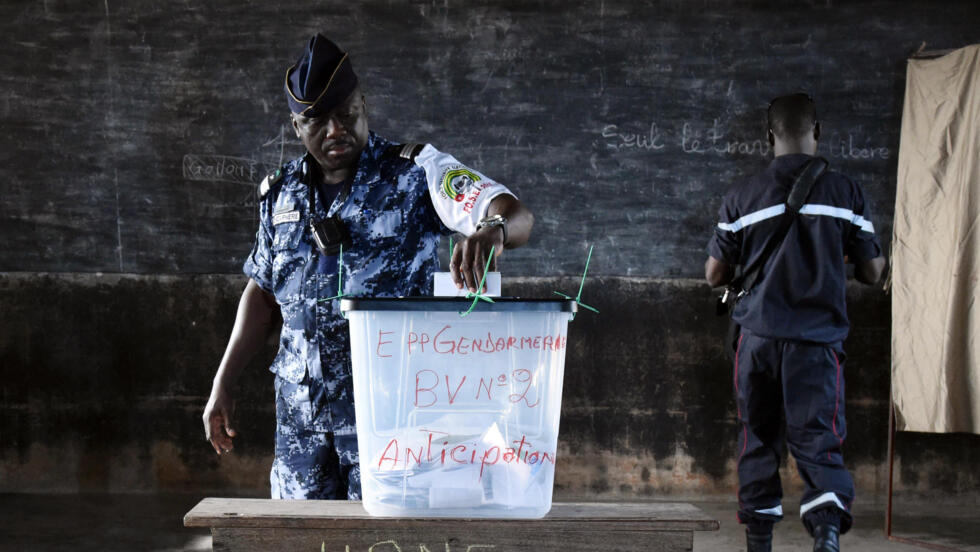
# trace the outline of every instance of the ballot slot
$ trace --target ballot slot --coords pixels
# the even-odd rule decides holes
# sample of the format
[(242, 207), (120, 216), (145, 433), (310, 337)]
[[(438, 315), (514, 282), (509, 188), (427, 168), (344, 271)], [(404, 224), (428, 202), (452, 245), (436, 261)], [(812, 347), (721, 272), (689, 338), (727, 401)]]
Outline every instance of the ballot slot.
[[(467, 287), (457, 288), (450, 272), (435, 272), (433, 276), (434, 291), (433, 295), (436, 297), (465, 297), (469, 291)], [(487, 272), (485, 282), (486, 291), (482, 294), (491, 297), (501, 297), (501, 274), (498, 272)]]
[(573, 301), (500, 298), (467, 311), (470, 301), (449, 298), (367, 299), (344, 299), (341, 306), (350, 324), (355, 399), (364, 509), (376, 516), (486, 517), (537, 518), (547, 513), (551, 506), (568, 323), (576, 306)]

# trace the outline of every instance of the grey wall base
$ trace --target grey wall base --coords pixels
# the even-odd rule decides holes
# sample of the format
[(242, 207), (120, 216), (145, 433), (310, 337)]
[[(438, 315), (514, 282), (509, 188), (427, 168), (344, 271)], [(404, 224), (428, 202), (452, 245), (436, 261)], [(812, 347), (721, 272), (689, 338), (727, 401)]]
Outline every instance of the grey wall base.
[[(276, 350), (273, 341), (241, 379), (237, 412), (238, 437), (235, 453), (219, 459), (204, 439), (201, 416), (215, 370), (230, 332), (244, 278), (236, 275), (180, 276), (2, 273), (0, 282), (0, 468), (0, 492), (176, 492), (266, 496), (274, 426), (271, 374), (265, 369)], [(604, 277), (588, 280), (585, 299), (602, 314), (581, 313), (569, 328), (555, 496), (637, 499), (671, 496), (729, 495), (734, 487), (736, 427), (731, 371), (721, 349), (726, 320), (714, 316), (713, 293), (699, 281)], [(860, 500), (881, 500), (886, 489), (890, 327), (890, 298), (878, 289), (854, 286), (848, 291), (853, 329), (847, 344), (846, 393), (848, 432), (844, 456), (857, 481)], [(960, 435), (898, 434), (896, 490), (974, 498), (980, 488), (980, 436)], [(504, 294), (538, 298), (578, 290), (575, 279), (504, 279)], [(783, 470), (789, 501), (801, 486), (790, 458)]]

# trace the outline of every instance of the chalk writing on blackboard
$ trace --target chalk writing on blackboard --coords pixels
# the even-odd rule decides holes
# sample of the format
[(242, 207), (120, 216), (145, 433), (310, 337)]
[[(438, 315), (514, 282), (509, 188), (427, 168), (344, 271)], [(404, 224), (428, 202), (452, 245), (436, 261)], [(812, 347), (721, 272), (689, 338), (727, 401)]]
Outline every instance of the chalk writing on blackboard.
[(854, 135), (851, 133), (844, 134), (835, 132), (832, 133), (828, 142), (829, 148), (829, 153), (831, 157), (850, 159), (889, 159), (891, 153), (890, 148), (870, 145), (870, 139), (866, 139), (862, 147), (860, 141), (855, 139)]
[[(731, 136), (717, 118), (709, 126), (688, 121), (681, 124), (679, 129), (663, 126), (656, 122), (623, 125), (611, 124), (603, 125), (599, 132), (606, 149), (617, 151), (647, 151), (657, 153), (681, 152), (692, 155), (747, 155), (764, 157), (770, 155), (772, 147), (765, 138), (747, 140)], [(889, 148), (871, 143), (871, 138), (863, 137), (854, 132), (832, 132), (828, 138), (820, 140), (818, 153), (832, 158), (860, 160), (889, 159), (892, 153)]]
[(251, 159), (216, 155), (204, 155), (186, 154), (183, 158), (182, 169), (184, 179), (199, 181), (221, 181), (250, 184), (256, 184), (266, 172), (263, 164)]
[(719, 125), (719, 121), (715, 119), (711, 127), (704, 130), (695, 127), (690, 123), (684, 123), (681, 132), (680, 144), (683, 152), (691, 154), (720, 154), (724, 155), (737, 154), (766, 156), (770, 151), (770, 146), (767, 140), (760, 139), (750, 140), (729, 139)]
[[(372, 544), (367, 548), (367, 552), (406, 552), (415, 550), (414, 546), (408, 545), (403, 548), (394, 538), (389, 540), (379, 541)], [(486, 544), (478, 544), (460, 545), (454, 548), (449, 540), (444, 540), (444, 552), (472, 552), (478, 550), (487, 550), (496, 548), (496, 545)], [(443, 552), (442, 548), (438, 547), (430, 549), (427, 545), (419, 543), (418, 546), (418, 552)], [(344, 552), (357, 552), (358, 548), (356, 546), (352, 549), (350, 543), (345, 546)], [(327, 552), (326, 544), (322, 541), (321, 546), (321, 552)]]
[(657, 122), (643, 123), (643, 131), (632, 131), (619, 125), (609, 124), (603, 126), (600, 132), (607, 148), (618, 151), (629, 150), (645, 150), (653, 152), (666, 152), (679, 150), (683, 153), (698, 155), (712, 154), (719, 155), (730, 155), (735, 154), (764, 156), (769, 154), (770, 146), (765, 139), (744, 140), (728, 136), (716, 118), (710, 127), (703, 127), (690, 122), (684, 122), (678, 130), (661, 126)]
[(605, 125), (602, 129), (601, 133), (602, 137), (607, 139), (606, 146), (615, 149), (636, 149), (659, 150), (666, 147), (662, 133), (658, 128), (656, 122), (651, 122), (646, 132), (636, 132), (622, 131), (618, 126), (613, 124)]

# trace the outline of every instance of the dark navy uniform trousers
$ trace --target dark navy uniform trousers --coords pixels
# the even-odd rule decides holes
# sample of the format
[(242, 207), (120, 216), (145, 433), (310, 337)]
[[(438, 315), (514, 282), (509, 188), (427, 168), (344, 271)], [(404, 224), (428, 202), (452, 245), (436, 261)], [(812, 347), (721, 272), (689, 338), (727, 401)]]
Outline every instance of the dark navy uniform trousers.
[(743, 329), (739, 341), (734, 367), (734, 382), (740, 429), (737, 452), (739, 521), (750, 526), (764, 527), (782, 518), (782, 489), (778, 470), (786, 441), (805, 486), (800, 509), (803, 522), (811, 532), (814, 525), (829, 519), (839, 523), (843, 533), (851, 526), (850, 507), (854, 497), (853, 480), (844, 466), (841, 450), (846, 434), (844, 399), (844, 355), (839, 343), (828, 345), (759, 337)]

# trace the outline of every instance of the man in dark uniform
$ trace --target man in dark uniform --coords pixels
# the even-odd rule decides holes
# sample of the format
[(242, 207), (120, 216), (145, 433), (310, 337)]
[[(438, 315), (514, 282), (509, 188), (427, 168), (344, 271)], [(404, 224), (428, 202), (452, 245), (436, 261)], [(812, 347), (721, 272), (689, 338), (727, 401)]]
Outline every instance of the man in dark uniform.
[(348, 324), (339, 311), (339, 296), (414, 296), (431, 295), (440, 236), (458, 232), (466, 236), (454, 249), (449, 270), (458, 287), (476, 291), (489, 255), (527, 243), (534, 217), (506, 187), (427, 144), (394, 144), (368, 130), (366, 102), (347, 54), (322, 35), (315, 35), (295, 64), (286, 71), (284, 86), (295, 132), (308, 151), (267, 177), (260, 186), (260, 222), (255, 244), (243, 268), (249, 280), (242, 296), (232, 336), (218, 370), (204, 415), (205, 435), (219, 455), (233, 450), (234, 383), (281, 316), (280, 351), (269, 369), (275, 373), (277, 427), (275, 457), (269, 477), (273, 498), (314, 499), (360, 499), (360, 481), (354, 412)]
[[(745, 524), (749, 551), (771, 551), (773, 523), (782, 519), (782, 491), (778, 471), (785, 437), (805, 485), (800, 510), (802, 521), (815, 540), (814, 551), (839, 551), (838, 535), (849, 530), (854, 489), (852, 478), (843, 464), (841, 449), (846, 433), (844, 414), (844, 353), (841, 345), (849, 330), (845, 301), (847, 260), (855, 262), (855, 278), (870, 285), (879, 281), (885, 263), (875, 234), (868, 204), (860, 187), (844, 175), (828, 170), (817, 180), (781, 244), (768, 258), (754, 287), (737, 303), (733, 317), (742, 327), (734, 364), (734, 382), (740, 428), (738, 440), (739, 522)], [(812, 100), (805, 93), (779, 97), (770, 104), (768, 137), (776, 155), (766, 171), (735, 186), (725, 196), (719, 212), (720, 220), (708, 245), (706, 279), (712, 287), (731, 283), (737, 265), (752, 267), (776, 232), (795, 176), (816, 153), (820, 130)], [(785, 417), (785, 436), (780, 422)]]

